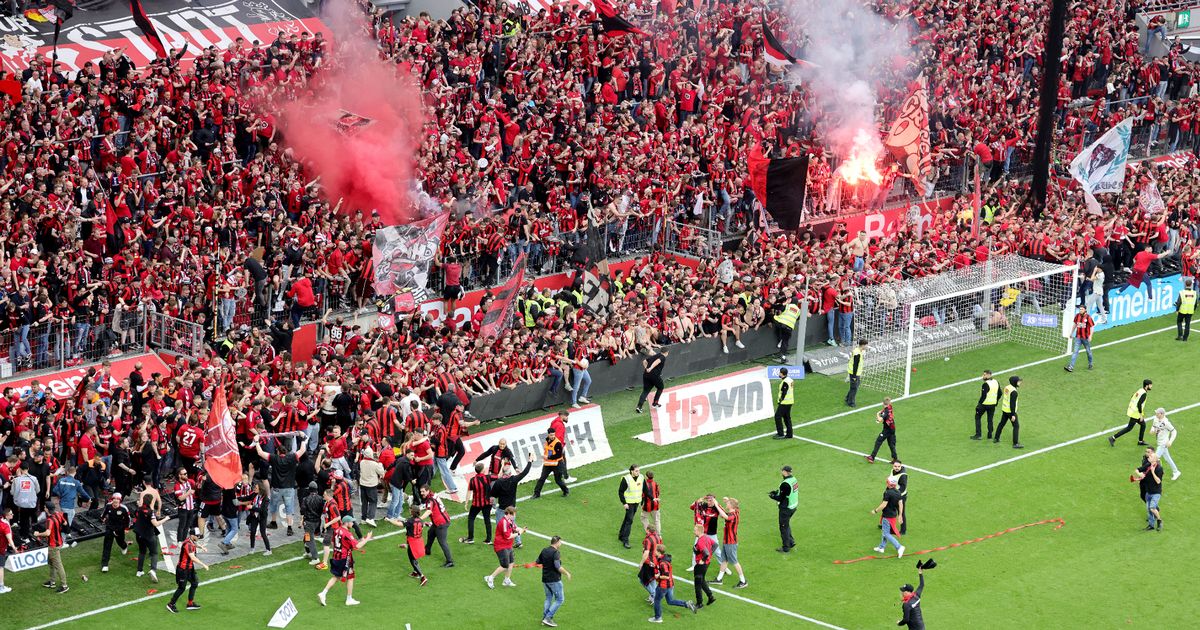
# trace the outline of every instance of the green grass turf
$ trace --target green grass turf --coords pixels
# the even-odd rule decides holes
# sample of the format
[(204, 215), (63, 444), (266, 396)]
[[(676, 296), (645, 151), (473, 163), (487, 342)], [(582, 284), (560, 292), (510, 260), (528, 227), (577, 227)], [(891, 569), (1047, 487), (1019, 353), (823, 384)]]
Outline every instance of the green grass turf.
[[(1112, 448), (1100, 437), (952, 480), (910, 472), (910, 530), (904, 541), (910, 552), (941, 547), (1048, 518), (1066, 519), (1062, 530), (1046, 524), (936, 553), (940, 567), (930, 573), (922, 605), (932, 627), (960, 628), (979, 623), (991, 628), (1104, 628), (1153, 622), (1160, 627), (1193, 627), (1200, 616), (1197, 535), (1200, 448), (1198, 408), (1172, 416), (1181, 436), (1172, 451), (1185, 476), (1166, 484), (1162, 508), (1167, 523), (1163, 533), (1144, 533), (1144, 507), (1127, 477), (1141, 457), (1134, 433)], [(884, 559), (837, 566), (833, 562), (868, 556), (880, 538), (869, 510), (879, 503), (887, 467), (821, 445), (760, 439), (652, 468), (663, 489), (665, 537), (681, 573), (691, 541), (689, 503), (706, 492), (740, 498), (743, 508), (741, 559), (751, 586), (731, 593), (846, 628), (882, 627), (899, 619), (898, 585), (915, 580), (914, 559)], [(170, 616), (161, 597), (94, 616), (84, 622), (108, 627), (171, 623), (186, 627), (261, 628), (284, 598), (293, 596), (300, 613), (291, 628), (356, 623), (414, 627), (521, 628), (538, 626), (542, 597), (537, 570), (516, 569), (517, 588), (489, 591), (480, 579), (496, 565), (490, 548), (453, 544), (457, 568), (440, 569), (440, 551), (422, 564), (432, 580), (422, 590), (410, 578), (398, 535), (371, 542), (358, 560), (357, 608), (344, 608), (342, 586), (331, 591), (328, 608), (321, 609), (314, 596), (329, 575), (297, 562), (249, 574), (247, 569), (300, 555), (298, 545), (278, 549), (273, 558), (245, 558), (201, 572), (200, 611)], [(1196, 342), (1184, 346), (1166, 331), (1096, 350), (1096, 371), (1063, 372), (1064, 359), (1022, 369), (1022, 441), (1030, 452), (1122, 423), (1128, 398), (1144, 377), (1156, 380), (1148, 406), (1172, 409), (1200, 401), (1194, 374)], [(615, 538), (622, 514), (614, 479), (578, 485), (566, 500), (556, 490), (520, 505), (519, 524), (612, 557), (565, 546), (562, 559), (576, 578), (566, 583), (566, 604), (556, 617), (562, 627), (605, 628), (645, 624), (651, 613), (631, 568), (610, 557), (637, 562), (638, 549), (624, 550)], [(896, 402), (900, 453), (908, 464), (950, 476), (1020, 454), (1007, 445), (968, 441), (978, 385), (974, 382)], [(4, 627), (27, 627), (144, 596), (149, 584), (134, 577), (128, 558), (107, 575), (97, 573), (99, 542), (88, 542), (64, 553), (73, 590), (60, 596), (41, 588), (46, 569), (8, 575), (15, 592), (0, 597)], [(582, 481), (617, 472), (632, 462), (651, 463), (758, 435), (773, 429), (770, 420), (660, 448), (631, 437), (649, 430), (649, 416), (632, 414), (637, 391), (599, 397), (615, 458), (571, 471)], [(1002, 370), (1048, 356), (1022, 346), (1003, 345), (919, 365), (914, 392), (976, 377), (983, 368)], [(717, 593), (718, 603), (694, 616), (682, 609), (670, 608), (665, 623), (710, 628), (767, 624), (808, 625), (790, 616)], [(852, 450), (869, 451), (876, 431), (873, 407), (798, 430), (797, 434)], [(791, 555), (777, 554), (776, 508), (765, 493), (779, 483), (778, 467), (793, 464), (800, 482), (801, 506), (792, 522), (798, 546)], [(842, 412), (843, 380), (812, 375), (800, 385), (794, 414), (797, 424)], [(1098, 334), (1097, 344), (1163, 328), (1170, 321), (1160, 319)], [(544, 542), (531, 536), (516, 561), (532, 562)], [(864, 407), (882, 396), (864, 389), (858, 398)], [(691, 598), (691, 586), (678, 582), (676, 595)], [(459, 519), (451, 527), (452, 539), (465, 534)]]

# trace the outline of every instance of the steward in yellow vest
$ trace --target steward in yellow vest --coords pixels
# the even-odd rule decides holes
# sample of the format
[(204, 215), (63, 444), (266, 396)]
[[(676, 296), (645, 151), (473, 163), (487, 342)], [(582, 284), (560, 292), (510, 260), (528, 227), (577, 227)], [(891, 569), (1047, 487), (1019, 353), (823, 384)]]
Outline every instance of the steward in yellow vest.
[(982, 439), (981, 428), (982, 415), (987, 414), (987, 438), (992, 440), (994, 416), (1001, 392), (998, 382), (993, 376), (991, 370), (985, 370), (982, 375), (981, 393), (975, 409), (975, 432), (971, 439), (976, 440)]
[(1193, 278), (1187, 278), (1183, 289), (1178, 296), (1175, 304), (1177, 315), (1177, 335), (1176, 340), (1183, 341), (1187, 341), (1190, 333), (1190, 325), (1192, 317), (1195, 311), (1197, 300), (1197, 292), (1193, 287)]
[(1013, 432), (1013, 448), (1018, 449), (1024, 448), (1019, 439), (1018, 402), (1018, 390), (1022, 382), (1019, 376), (1010, 376), (1009, 385), (1004, 387), (1001, 398), (1001, 420), (995, 432), (993, 442), (998, 443), (1005, 425), (1011, 421)]
[(1149, 391), (1154, 387), (1151, 379), (1144, 379), (1142, 387), (1134, 392), (1127, 407), (1128, 422), (1127, 426), (1108, 438), (1110, 446), (1115, 446), (1116, 439), (1131, 431), (1135, 425), (1139, 426), (1139, 445), (1147, 445), (1144, 439), (1146, 429), (1145, 416), (1145, 409)]

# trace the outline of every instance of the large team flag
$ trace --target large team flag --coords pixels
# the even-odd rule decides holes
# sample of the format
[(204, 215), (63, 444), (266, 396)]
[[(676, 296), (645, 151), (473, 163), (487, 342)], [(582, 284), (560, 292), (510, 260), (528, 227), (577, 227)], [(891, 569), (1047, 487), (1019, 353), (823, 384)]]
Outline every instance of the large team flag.
[(1119, 193), (1123, 188), (1132, 132), (1132, 118), (1126, 118), (1111, 129), (1082, 151), (1070, 164), (1069, 171), (1074, 179), (1081, 184), (1089, 210), (1097, 215), (1101, 212), (1099, 202), (1094, 198), (1097, 193)]
[(130, 12), (135, 23), (145, 38), (147, 42), (155, 52), (158, 58), (164, 58), (167, 56), (165, 47), (158, 33), (156, 28), (150, 20), (144, 9), (140, 0), (130, 0)]
[(219, 385), (214, 395), (205, 433), (205, 443), (204, 466), (210, 478), (223, 489), (231, 489), (241, 480), (242, 468), (232, 417), (228, 410), (224, 388)]
[(918, 188), (925, 188), (931, 180), (932, 170), (932, 158), (929, 127), (928, 89), (925, 78), (922, 74), (916, 81), (902, 105), (900, 112), (883, 142), (895, 160), (902, 166), (913, 181), (919, 183)]
[(449, 212), (408, 225), (387, 226), (376, 231), (373, 243), (372, 266), (373, 286), (377, 295), (388, 296), (407, 290), (411, 291), (417, 303), (424, 301), (427, 294), (428, 275), (434, 259), (439, 250), (446, 227), (449, 222)]
[(772, 159), (764, 157), (760, 146), (755, 145), (748, 157), (748, 165), (752, 189), (761, 204), (783, 230), (794, 230), (798, 228), (803, 218), (803, 209), (809, 161), (808, 156)]
[(484, 339), (491, 337), (498, 337), (510, 319), (521, 287), (524, 281), (526, 262), (525, 254), (521, 254), (515, 264), (513, 276), (496, 293), (494, 301), (489, 305), (480, 326), (479, 336)]

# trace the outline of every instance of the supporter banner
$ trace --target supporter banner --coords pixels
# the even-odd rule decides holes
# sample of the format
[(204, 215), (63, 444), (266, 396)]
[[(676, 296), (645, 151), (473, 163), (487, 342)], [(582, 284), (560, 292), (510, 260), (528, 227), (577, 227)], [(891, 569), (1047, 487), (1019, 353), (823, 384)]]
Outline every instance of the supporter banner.
[(26, 552), (9, 555), (8, 559), (4, 567), (6, 571), (17, 572), (46, 566), (48, 563), (48, 552), (46, 547)]
[[(55, 399), (65, 399), (71, 397), (76, 387), (86, 374), (87, 368), (81, 367), (33, 377), (17, 379), (0, 383), (0, 387), (11, 387), (21, 392), (28, 390), (32, 381), (37, 380), (48, 390)], [(148, 380), (151, 374), (156, 372), (165, 374), (169, 373), (169, 367), (155, 354), (148, 354), (111, 362), (112, 387), (119, 385), (121, 380), (134, 371), (135, 365), (139, 362), (143, 364), (143, 374)]]
[(855, 214), (850, 216), (829, 218), (822, 221), (814, 221), (809, 226), (816, 234), (825, 235), (844, 228), (851, 237), (864, 230), (869, 238), (880, 238), (892, 236), (906, 223), (916, 223), (919, 231), (929, 230), (932, 224), (934, 215), (952, 207), (955, 198), (948, 196), (886, 209), (879, 212)]
[(1072, 175), (1082, 186), (1085, 193), (1092, 194), (1114, 192), (1119, 193), (1123, 186), (1132, 130), (1132, 118), (1126, 118), (1104, 134), (1084, 150), (1071, 162), (1069, 170)]
[[(466, 452), (459, 469), (471, 470), (473, 464), (479, 455), (503, 438), (514, 455), (514, 465), (519, 472), (532, 454), (534, 467), (523, 482), (537, 479), (537, 468), (543, 456), (543, 448), (550, 424), (557, 414), (549, 414), (466, 437), (463, 441)], [(568, 465), (570, 469), (612, 458), (613, 454), (606, 435), (601, 409), (599, 405), (590, 405), (571, 411), (566, 426), (566, 452)]]
[[(279, 36), (323, 33), (327, 40), (332, 35), (302, 0), (220, 0), (202, 5), (184, 0), (158, 0), (147, 4), (149, 21), (168, 50), (185, 48), (184, 64), (208, 47), (226, 48), (241, 36), (249, 46), (254, 43), (269, 44)], [(134, 63), (141, 67), (157, 57), (154, 47), (144, 38), (126, 2), (114, 2), (106, 6), (90, 6), (88, 12), (78, 11), (71, 22), (63, 23), (57, 53), (59, 62), (69, 70), (77, 70), (89, 61), (96, 62), (106, 51), (122, 48)], [(26, 68), (34, 56), (51, 57), (54, 23), (34, 23), (23, 16), (0, 18), (0, 55), (5, 69), (16, 71)]]
[(744, 425), (769, 417), (773, 414), (771, 388), (764, 368), (753, 368), (723, 376), (671, 388), (664, 391), (661, 406), (651, 410), (653, 432), (636, 437), (662, 446)]
[(914, 182), (929, 182), (932, 169), (932, 159), (929, 126), (928, 92), (923, 74), (917, 80), (915, 85), (901, 106), (901, 110), (883, 143), (894, 158), (907, 172)]
[[(1099, 331), (1156, 317), (1173, 313), (1175, 301), (1183, 287), (1182, 275), (1176, 275), (1144, 281), (1141, 287), (1126, 286), (1122, 288), (1113, 288), (1108, 291), (1109, 305), (1107, 319), (1096, 323), (1094, 330)], [(1153, 290), (1153, 297), (1148, 296), (1147, 283)]]
[(419, 295), (424, 293), (427, 286), (428, 274), (441, 243), (443, 234), (448, 223), (449, 213), (444, 213), (435, 217), (407, 225), (389, 226), (377, 231), (374, 238), (372, 255), (373, 285), (377, 295), (391, 295), (405, 289), (410, 289)]
[(526, 257), (522, 253), (515, 264), (517, 271), (500, 289), (496, 294), (495, 299), (489, 306), (480, 325), (479, 336), (484, 339), (491, 337), (497, 337), (508, 323), (515, 309), (516, 302), (523, 283), (526, 269), (525, 263)]
[(212, 481), (217, 485), (226, 490), (234, 488), (241, 478), (242, 465), (238, 446), (236, 440), (233, 421), (227, 407), (225, 391), (223, 386), (217, 386), (204, 435), (205, 454), (204, 459), (204, 466)]

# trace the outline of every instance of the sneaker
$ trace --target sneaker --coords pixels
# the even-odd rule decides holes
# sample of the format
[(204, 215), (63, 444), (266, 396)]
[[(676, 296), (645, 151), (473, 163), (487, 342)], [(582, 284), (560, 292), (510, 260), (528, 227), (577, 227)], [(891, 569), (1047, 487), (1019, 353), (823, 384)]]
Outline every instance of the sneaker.
[(12, 592), (12, 588), (4, 585), (0, 585), (0, 594), (5, 594), (11, 592)]
[(43, 586), (47, 588), (51, 588), (51, 589), (56, 587), (56, 583), (54, 581), (50, 580), (43, 583)]
[(457, 541), (463, 544), (473, 544), (476, 542), (472, 539), (463, 537), (460, 537)]
[(826, 343), (830, 346), (835, 347), (837, 346), (837, 342), (833, 339), (829, 339)]
[(902, 546), (897, 549), (898, 557), (897, 555), (898, 558), (902, 558), (905, 552), (905, 548), (906, 547)]
[(585, 404), (591, 404), (591, 402), (587, 397), (581, 396), (577, 399), (581, 402)]
[(1112, 447), (1115, 446), (1115, 437), (1110, 436), (1107, 438), (1111, 448)]
[(735, 588), (742, 589), (742, 588), (746, 588), (748, 586), (748, 582), (744, 581), (739, 581), (735, 586)]
[(1141, 440), (1139, 440), (1137, 444), (1140, 446), (1150, 446), (1145, 441)]
[(428, 582), (428, 578), (425, 576), (423, 574), (420, 578), (419, 586), (425, 586)]
[(487, 585), (489, 589), (494, 589), (494, 579), (493, 577), (489, 575), (484, 577), (484, 580)]
[(321, 563), (319, 559), (312, 559), (307, 563), (311, 566), (315, 566)]
[(1064, 370), (1068, 372), (1074, 372), (1073, 367), (1069, 366), (1064, 366)]
[(971, 441), (972, 440), (977, 440), (977, 441), (982, 439), (981, 435), (974, 435), (970, 436)]
[(744, 344), (738, 340), (736, 340), (734, 345), (740, 349), (744, 349), (745, 348)]
[(178, 610), (177, 607), (173, 604), (169, 603), (166, 605), (166, 609), (170, 612), (174, 614), (178, 614)]
[(692, 602), (688, 601), (686, 605), (694, 614), (698, 612), (700, 608), (700, 606)]
[(376, 523), (375, 519), (367, 519), (363, 521), (370, 526), (374, 528), (377, 527), (377, 523)]
[(570, 392), (574, 389), (570, 383), (564, 382), (564, 387), (565, 391)]
[(719, 578), (712, 580), (710, 583), (718, 585), (722, 585), (723, 583), (723, 578)]
[(643, 411), (641, 407), (639, 407), (635, 408), (635, 414), (639, 414), (643, 413)]
[[(1163, 519), (1159, 518), (1157, 522), (1156, 529), (1157, 531), (1161, 531), (1163, 526)], [(61, 589), (60, 592), (64, 592)]]
[(442, 568), (452, 568), (456, 565), (452, 562), (448, 561), (442, 565)]
[(503, 586), (508, 587), (514, 587), (517, 585), (509, 579), (505, 579), (502, 583)]
[(557, 625), (553, 620), (549, 619), (542, 619), (542, 624), (549, 627), (557, 627)]
[(651, 623), (662, 623), (663, 621), (661, 618), (657, 617), (652, 617), (647, 620)]
[(1173, 481), (1177, 480), (1181, 475), (1181, 471), (1175, 471), (1172, 476), (1171, 479)]
[(328, 567), (327, 566), (324, 562), (318, 562), (320, 563), (316, 564), (314, 568), (318, 570), (324, 570)]
[(269, 523), (268, 522), (267, 528), (270, 529), (278, 529), (278, 523), (274, 521), (273, 521)]
[(187, 610), (198, 610), (202, 607), (200, 605), (194, 602), (189, 602), (186, 607)]
[(143, 577), (144, 573), (143, 571), (137, 571), (136, 573), (136, 577)]
[(571, 404), (571, 408), (576, 409), (580, 408), (581, 406), (580, 404), (576, 402)]
[(121, 553), (123, 556), (128, 554), (129, 550), (129, 546), (127, 545), (125, 548), (121, 549)]
[(729, 352), (728, 347), (726, 346), (722, 346), (722, 349), (723, 353), (728, 354)]
[(268, 557), (273, 555), (273, 554), (272, 550), (265, 550), (262, 554), (264, 557)]
[(874, 456), (869, 456), (869, 455), (865, 457), (865, 459), (868, 463), (872, 464), (876, 461)]
[(1017, 443), (1012, 446), (1012, 448), (1017, 449), (1021, 449), (1026, 448), (1022, 445), (1024, 444)]
[(69, 591), (69, 587), (68, 586), (64, 584), (58, 588), (56, 592), (59, 594), (61, 594), (65, 593)]
[[(289, 538), (290, 537), (294, 535), (294, 531), (293, 527), (289, 525), (290, 526), (287, 526), (286, 534)], [(373, 523), (372, 526), (374, 526)]]
[(879, 546), (872, 549), (872, 551), (874, 551), (878, 553), (885, 553), (885, 549), (883, 546)]
[(361, 601), (351, 598), (348, 597), (345, 603), (348, 606), (352, 606), (359, 605)]
[(101, 569), (102, 574), (103, 573), (105, 573), (109, 572), (109, 568), (108, 566), (103, 566)]
[(155, 570), (150, 570), (149, 573), (152, 582), (154, 583), (158, 583), (159, 581), (158, 577)]
[(317, 593), (317, 597), (322, 607), (327, 606), (326, 597), (326, 593), (324, 591)]

